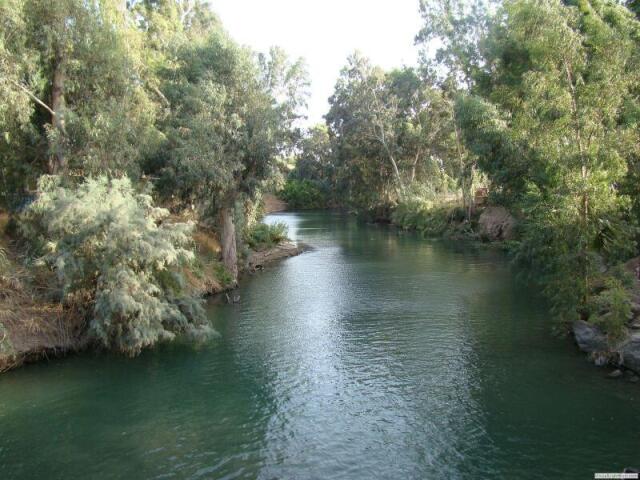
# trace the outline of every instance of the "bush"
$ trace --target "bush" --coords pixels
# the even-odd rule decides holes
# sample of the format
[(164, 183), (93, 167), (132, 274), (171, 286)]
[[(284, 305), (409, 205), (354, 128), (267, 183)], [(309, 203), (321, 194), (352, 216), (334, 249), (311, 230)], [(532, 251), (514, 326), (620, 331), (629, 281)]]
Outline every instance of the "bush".
[(82, 309), (89, 319), (88, 333), (90, 340), (132, 356), (161, 340), (173, 339), (177, 333), (207, 335), (213, 332), (206, 322), (200, 302), (186, 293), (184, 279), (179, 269), (193, 260), (191, 224), (166, 222), (168, 211), (154, 206), (150, 196), (136, 192), (128, 178), (110, 180), (105, 177), (87, 180), (77, 187), (64, 188), (59, 177), (44, 176), (39, 182), (37, 199), (21, 216), (21, 231), (40, 261), (56, 272), (61, 285), (63, 302)]
[(454, 228), (454, 224), (459, 221), (458, 209), (447, 205), (436, 205), (432, 200), (419, 199), (415, 198), (398, 204), (392, 215), (392, 222), (403, 229), (416, 231), (425, 237), (438, 237), (447, 234), (463, 233), (470, 235), (474, 232), (470, 231), (458, 232), (459, 228)]
[(599, 294), (594, 297), (593, 302), (596, 312), (589, 320), (598, 325), (607, 333), (610, 345), (624, 338), (626, 330), (625, 325), (632, 317), (631, 305), (629, 295), (622, 281), (614, 277), (609, 276), (604, 281), (604, 288)]
[(260, 250), (280, 244), (288, 238), (287, 235), (288, 228), (286, 224), (282, 223), (277, 223), (269, 225), (262, 223), (258, 223), (248, 229), (245, 240), (249, 247), (254, 250)]
[(308, 180), (301, 180), (289, 179), (280, 193), (281, 198), (286, 202), (290, 208), (299, 209), (317, 209), (326, 208), (328, 203), (326, 191), (315, 182)]

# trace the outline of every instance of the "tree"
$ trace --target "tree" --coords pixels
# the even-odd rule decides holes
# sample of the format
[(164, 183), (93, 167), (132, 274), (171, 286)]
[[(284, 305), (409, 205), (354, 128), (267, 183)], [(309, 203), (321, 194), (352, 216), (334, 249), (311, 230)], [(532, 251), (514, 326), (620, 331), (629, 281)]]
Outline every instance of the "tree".
[[(142, 37), (123, 13), (119, 1), (86, 2), (79, 0), (63, 0), (53, 3), (40, 0), (13, 0), (7, 7), (7, 30), (2, 33), (12, 40), (3, 47), (5, 62), (8, 66), (4, 80), (13, 98), (20, 98), (23, 106), (20, 130), (15, 123), (7, 125), (12, 134), (7, 142), (12, 144), (12, 150), (28, 154), (26, 163), (33, 165), (34, 176), (43, 171), (64, 173), (70, 169), (77, 173), (124, 172), (136, 175), (142, 158), (158, 144), (159, 135), (153, 126), (157, 107), (142, 84), (146, 69), (143, 59)], [(20, 156), (7, 150), (6, 160)], [(23, 188), (33, 179), (24, 178)]]
[(468, 219), (470, 218), (474, 196), (474, 180), (476, 176), (476, 157), (466, 149), (458, 127), (459, 121), (456, 117), (455, 102), (460, 93), (474, 89), (476, 76), (484, 61), (480, 44), (488, 29), (497, 3), (497, 0), (462, 0), (458, 1), (420, 0), (420, 9), (424, 22), (424, 26), (416, 37), (416, 43), (422, 46), (421, 62), (425, 77), (434, 78), (444, 92), (450, 114), (454, 120), (453, 138), (458, 165), (458, 182), (462, 191)]
[(627, 158), (638, 148), (636, 125), (625, 120), (626, 107), (638, 82), (637, 53), (638, 23), (623, 7), (611, 2), (580, 2), (580, 7), (566, 6), (558, 0), (533, 1), (520, 0), (506, 3), (501, 22), (497, 23), (487, 41), (488, 45), (483, 93), (490, 102), (468, 99), (459, 105), (468, 144), (482, 160), (482, 165), (498, 185), (509, 190), (525, 213), (523, 240), (518, 257), (542, 275), (560, 316), (571, 318), (578, 312), (588, 317), (594, 279), (599, 273), (599, 262), (616, 262), (634, 250), (628, 214), (629, 199), (618, 189), (626, 174)]
[(319, 183), (324, 183), (327, 187), (335, 185), (335, 168), (332, 161), (331, 141), (327, 127), (323, 124), (317, 124), (306, 130), (299, 143), (299, 152), (296, 158), (295, 168), (291, 172), (290, 177), (299, 180), (307, 179)]
[(8, 0), (0, 4), (0, 205), (4, 207), (14, 207), (20, 203), (22, 192), (40, 169), (32, 157), (31, 152), (39, 135), (31, 120), (36, 105), (48, 106), (37, 96), (41, 94), (38, 84), (36, 60), (37, 52), (27, 43), (27, 29), (23, 8), (23, 0)]
[(331, 108), (326, 118), (333, 141), (339, 183), (346, 184), (346, 196), (358, 206), (365, 209), (394, 205), (405, 200), (415, 189), (423, 191), (425, 187), (434, 193), (444, 191), (447, 176), (457, 169), (449, 160), (455, 145), (453, 141), (454, 125), (452, 111), (443, 92), (421, 76), (416, 70), (408, 67), (387, 72), (370, 65), (368, 60), (356, 54), (351, 56), (336, 85), (334, 95), (330, 98)]
[[(336, 146), (335, 151), (339, 178), (337, 187), (349, 202), (366, 209), (372, 208), (380, 202), (389, 203), (402, 192), (403, 187), (395, 157), (395, 150), (389, 123), (391, 106), (386, 105), (382, 99), (375, 96), (383, 94), (384, 71), (369, 64), (369, 60), (356, 53), (348, 58), (347, 64), (342, 70), (330, 100), (330, 109), (326, 116), (326, 120), (332, 140)], [(385, 145), (389, 148), (385, 152)]]
[(168, 158), (163, 169), (163, 189), (179, 196), (182, 204), (196, 203), (207, 216), (219, 216), (223, 262), (235, 280), (238, 274), (235, 217), (236, 204), (243, 199), (253, 199), (263, 183), (275, 173), (277, 156), (286, 150), (300, 101), (299, 87), (307, 83), (303, 78), (305, 74), (299, 63), (289, 64), (277, 50), (278, 58), (270, 62), (263, 56), (263, 64), (268, 70), (261, 70), (252, 52), (236, 45), (220, 30), (216, 30), (201, 42), (191, 41), (178, 51), (176, 68), (167, 68), (163, 73), (163, 92), (170, 105), (170, 113), (163, 128), (167, 133)]

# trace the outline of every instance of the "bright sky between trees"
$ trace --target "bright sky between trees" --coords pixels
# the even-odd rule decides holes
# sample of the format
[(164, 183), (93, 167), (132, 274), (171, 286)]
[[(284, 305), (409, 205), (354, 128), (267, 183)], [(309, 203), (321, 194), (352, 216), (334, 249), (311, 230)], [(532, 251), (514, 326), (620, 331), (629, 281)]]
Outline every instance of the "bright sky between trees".
[(414, 38), (421, 26), (417, 0), (325, 0), (321, 1), (289, 0), (212, 0), (211, 4), (234, 39), (259, 51), (266, 51), (273, 45), (282, 46), (291, 57), (303, 56), (306, 60), (312, 84), (309, 101), (308, 124), (322, 122), (322, 117), (328, 110), (328, 98), (331, 94), (340, 70), (345, 64), (347, 56), (355, 50), (359, 50), (377, 64), (387, 69), (416, 63), (418, 49), (414, 45)]

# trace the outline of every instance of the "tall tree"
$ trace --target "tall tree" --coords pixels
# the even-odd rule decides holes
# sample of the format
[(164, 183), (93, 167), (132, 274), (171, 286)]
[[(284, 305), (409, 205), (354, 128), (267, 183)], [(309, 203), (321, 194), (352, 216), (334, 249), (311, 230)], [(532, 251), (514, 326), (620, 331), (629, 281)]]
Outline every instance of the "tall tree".
[(476, 73), (484, 65), (480, 42), (488, 30), (498, 0), (420, 0), (420, 11), (424, 21), (424, 26), (417, 35), (415, 42), (421, 46), (421, 62), (425, 77), (435, 77), (443, 89), (449, 110), (449, 114), (454, 118), (454, 128), (455, 154), (457, 158), (459, 175), (458, 179), (469, 218), (473, 205), (473, 193), (476, 168), (476, 157), (466, 149), (459, 130), (454, 105), (459, 93), (474, 89)]
[[(638, 147), (638, 124), (625, 119), (629, 102), (634, 102), (632, 93), (638, 83), (638, 23), (625, 8), (613, 2), (585, 1), (578, 6), (567, 6), (558, 0), (519, 0), (506, 2), (502, 15), (487, 41), (486, 85), (485, 94), (490, 103), (471, 99), (459, 105), (469, 144), (483, 158), (483, 165), (492, 178), (511, 188), (526, 213), (524, 240), (519, 257), (533, 263), (544, 276), (549, 291), (557, 301), (558, 313), (568, 318), (575, 315), (575, 306), (583, 315), (588, 316), (593, 279), (599, 274), (598, 262), (617, 260), (634, 248), (628, 221), (629, 199), (618, 190), (626, 175), (627, 159)], [(484, 141), (480, 136), (481, 131), (486, 133)]]
[(304, 70), (280, 57), (278, 66), (273, 66), (270, 74), (261, 69), (253, 52), (238, 46), (221, 30), (213, 30), (207, 38), (198, 42), (193, 40), (179, 50), (176, 67), (168, 67), (164, 72), (163, 95), (169, 100), (171, 112), (163, 128), (168, 137), (166, 165), (163, 169), (163, 189), (179, 196), (182, 204), (196, 203), (206, 215), (218, 217), (221, 228), (222, 255), (224, 264), (235, 280), (238, 274), (235, 214), (237, 204), (244, 199), (252, 199), (263, 184), (275, 173), (277, 156), (287, 148), (292, 123), (298, 114), (299, 94), (298, 86), (306, 84)]
[[(86, 2), (79, 0), (63, 0), (53, 3), (40, 0), (13, 1), (10, 7), (13, 21), (7, 33), (11, 32), (13, 46), (8, 48), (14, 60), (29, 57), (28, 68), (23, 68), (19, 78), (6, 79), (12, 90), (31, 103), (30, 123), (31, 133), (17, 149), (29, 152), (30, 158), (43, 164), (38, 170), (53, 173), (72, 170), (83, 173), (95, 173), (103, 171), (137, 172), (139, 161), (158, 139), (153, 126), (156, 106), (150, 99), (142, 81), (146, 67), (144, 63), (142, 36), (123, 12), (119, 1)], [(6, 72), (16, 72), (17, 63)]]

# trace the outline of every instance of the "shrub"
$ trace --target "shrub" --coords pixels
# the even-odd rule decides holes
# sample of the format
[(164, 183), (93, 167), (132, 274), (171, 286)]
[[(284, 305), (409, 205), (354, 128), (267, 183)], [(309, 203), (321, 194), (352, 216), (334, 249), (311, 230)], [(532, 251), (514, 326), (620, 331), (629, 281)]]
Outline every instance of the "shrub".
[(246, 234), (246, 242), (251, 249), (255, 250), (259, 250), (277, 245), (286, 240), (288, 228), (286, 224), (282, 223), (277, 223), (269, 225), (262, 223), (258, 223), (249, 228)]
[(594, 323), (600, 326), (607, 333), (610, 345), (624, 338), (626, 330), (625, 325), (632, 317), (631, 305), (628, 293), (622, 281), (614, 277), (608, 276), (604, 282), (604, 288), (599, 294), (594, 297), (593, 302), (596, 312), (590, 319)]
[(392, 222), (396, 225), (406, 230), (412, 230), (416, 231), (425, 237), (437, 237), (450, 234), (463, 234), (471, 236), (473, 233), (468, 225), (464, 231), (455, 227), (455, 223), (459, 223), (457, 209), (446, 204), (442, 205), (437, 205), (431, 200), (416, 198), (412, 198), (398, 204), (392, 215)]
[(289, 179), (280, 194), (283, 200), (287, 202), (290, 208), (299, 209), (315, 209), (326, 208), (328, 202), (325, 190), (315, 182), (308, 180), (301, 180)]
[(89, 316), (88, 333), (90, 340), (132, 356), (161, 340), (173, 339), (178, 332), (203, 336), (213, 332), (207, 324), (199, 301), (187, 294), (180, 268), (193, 260), (191, 223), (167, 223), (168, 210), (154, 207), (150, 195), (136, 192), (128, 178), (110, 179), (103, 177), (88, 180), (76, 187), (64, 188), (59, 177), (45, 176), (40, 180), (37, 199), (21, 216), (21, 233), (31, 244), (40, 261), (55, 271), (62, 287), (63, 302), (77, 306)]

